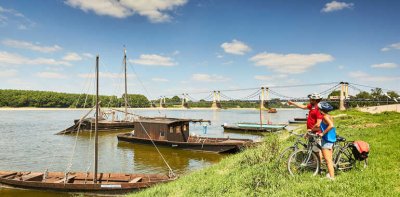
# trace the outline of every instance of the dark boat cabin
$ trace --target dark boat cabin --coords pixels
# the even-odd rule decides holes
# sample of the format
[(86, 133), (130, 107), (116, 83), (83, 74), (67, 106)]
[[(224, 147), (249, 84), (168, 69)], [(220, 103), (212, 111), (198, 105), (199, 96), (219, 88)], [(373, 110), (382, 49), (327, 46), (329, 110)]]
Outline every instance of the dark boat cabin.
[[(187, 142), (189, 135), (189, 121), (180, 119), (168, 118), (153, 118), (149, 119), (141, 119), (133, 124), (135, 129), (133, 134), (135, 137), (149, 139), (149, 136), (154, 140), (177, 141), (182, 142)], [(146, 133), (147, 130), (148, 136)]]

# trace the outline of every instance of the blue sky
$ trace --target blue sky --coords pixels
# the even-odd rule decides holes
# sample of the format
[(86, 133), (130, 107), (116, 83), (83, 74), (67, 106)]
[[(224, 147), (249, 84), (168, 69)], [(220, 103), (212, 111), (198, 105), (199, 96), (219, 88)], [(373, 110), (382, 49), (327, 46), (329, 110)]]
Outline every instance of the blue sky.
[[(96, 54), (100, 54), (101, 76), (101, 94), (122, 95), (122, 68), (123, 46), (126, 45), (129, 62), (129, 93), (143, 93), (152, 98), (179, 93), (264, 86), (273, 86), (345, 81), (386, 88), (399, 91), (398, 84), (400, 77), (400, 1), (349, 1), (295, 0), (271, 1), (207, 0), (203, 1), (185, 0), (96, 0), (68, 0), (18, 1), (6, 0), (0, 2), (0, 89), (26, 89), (81, 93), (94, 90), (90, 83)], [(305, 89), (281, 89), (282, 94), (293, 96), (301, 96), (309, 92), (323, 90), (329, 86), (318, 86)], [(131, 71), (133, 66), (136, 72)]]

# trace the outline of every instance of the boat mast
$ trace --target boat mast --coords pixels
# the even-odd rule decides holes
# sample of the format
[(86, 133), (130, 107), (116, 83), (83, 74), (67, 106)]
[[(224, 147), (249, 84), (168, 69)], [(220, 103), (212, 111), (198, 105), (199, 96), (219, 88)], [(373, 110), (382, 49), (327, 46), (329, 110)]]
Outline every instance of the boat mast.
[(97, 54), (96, 59), (96, 106), (95, 125), (95, 130), (94, 149), (94, 168), (93, 181), (95, 185), (97, 183), (97, 179), (98, 161), (98, 123), (99, 105), (99, 65), (99, 57)]
[(126, 58), (126, 48), (124, 48), (124, 69), (125, 85), (125, 92), (124, 96), (125, 104), (125, 121), (129, 120), (128, 119), (128, 109), (127, 111), (128, 104), (128, 100), (127, 96), (128, 98), (127, 91), (127, 73)]

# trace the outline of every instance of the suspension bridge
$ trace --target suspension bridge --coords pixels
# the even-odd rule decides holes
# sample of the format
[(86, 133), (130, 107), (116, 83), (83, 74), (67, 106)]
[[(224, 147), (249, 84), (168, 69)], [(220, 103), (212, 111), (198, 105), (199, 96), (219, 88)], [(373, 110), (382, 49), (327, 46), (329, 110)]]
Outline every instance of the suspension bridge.
[[(386, 93), (393, 92), (397, 95), (399, 94), (395, 91), (378, 87), (346, 82), (332, 82), (328, 83), (304, 84), (294, 85), (278, 86), (235, 89), (212, 90), (208, 91), (188, 92), (176, 94), (171, 94), (171, 96), (179, 96), (179, 100), (174, 100), (167, 98), (167, 95), (159, 97), (157, 101), (159, 108), (165, 108), (172, 105), (175, 106), (179, 105), (183, 108), (190, 108), (191, 105), (198, 103), (203, 103), (213, 109), (220, 109), (225, 105), (231, 103), (241, 103), (248, 102), (258, 106), (263, 109), (269, 108), (269, 104), (274, 102), (285, 103), (289, 100), (295, 102), (308, 102), (307, 94), (314, 92), (319, 94), (324, 98), (322, 99), (332, 103), (338, 103), (337, 107), (341, 110), (354, 106), (355, 103), (357, 106), (389, 104), (398, 103), (399, 97), (390, 96)], [(293, 88), (312, 89), (316, 87), (325, 87), (324, 90), (308, 92), (301, 96), (291, 96), (286, 92), (290, 92)], [(379, 89), (382, 93), (381, 95), (369, 98), (359, 98), (354, 96), (362, 92), (369, 92), (375, 89)], [(331, 93), (336, 91), (340, 94), (332, 96)], [(207, 95), (200, 98), (196, 95)], [(230, 96), (232, 92), (235, 92), (235, 96)], [(154, 102), (152, 107), (157, 107)]]

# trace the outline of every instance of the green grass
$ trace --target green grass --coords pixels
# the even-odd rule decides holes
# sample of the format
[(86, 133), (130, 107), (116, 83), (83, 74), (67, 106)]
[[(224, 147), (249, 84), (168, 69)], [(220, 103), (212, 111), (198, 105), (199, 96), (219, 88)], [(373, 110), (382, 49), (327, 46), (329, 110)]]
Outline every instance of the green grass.
[[(191, 173), (167, 184), (162, 184), (137, 193), (130, 194), (130, 196), (253, 196), (400, 196), (400, 113), (388, 112), (374, 115), (355, 111), (346, 111), (347, 116), (335, 119), (338, 134), (345, 137), (349, 140), (363, 140), (369, 142), (371, 149), (369, 160), (369, 165), (367, 169), (358, 168), (347, 172), (337, 173), (335, 181), (328, 181), (323, 175), (312, 177), (308, 176), (296, 177), (290, 177), (285, 169), (277, 169), (275, 161), (280, 151), (294, 140), (293, 136), (286, 139), (287, 133), (268, 135), (262, 144), (254, 148), (248, 149), (238, 154), (226, 157), (219, 163), (210, 167)], [(337, 114), (342, 112), (333, 112)]]

